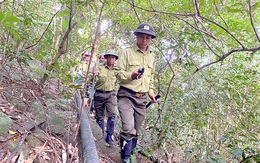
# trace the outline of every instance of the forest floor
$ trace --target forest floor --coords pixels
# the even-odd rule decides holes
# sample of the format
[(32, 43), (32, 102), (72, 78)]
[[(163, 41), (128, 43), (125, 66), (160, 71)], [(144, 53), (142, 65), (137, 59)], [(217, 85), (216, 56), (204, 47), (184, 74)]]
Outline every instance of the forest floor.
[(0, 162), (50, 162), (54, 160), (58, 162), (62, 162), (65, 160), (72, 160), (69, 162), (76, 162), (81, 159), (78, 154), (79, 150), (75, 143), (78, 139), (77, 135), (75, 135), (77, 127), (77, 112), (72, 101), (65, 101), (65, 99), (59, 96), (60, 90), (54, 85), (49, 83), (44, 89), (40, 88), (37, 83), (21, 73), (16, 72), (11, 75), (5, 74), (1, 74), (0, 97), (0, 108), (1, 112), (0, 119), (1, 123), (0, 126), (1, 130), (0, 137)]
[[(19, 71), (16, 72), (0, 74), (0, 162), (23, 162), (27, 163), (36, 162), (68, 162), (73, 163), (82, 162), (82, 154), (80, 141), (80, 133), (78, 127), (78, 113), (74, 99), (68, 100), (66, 92), (58, 82), (48, 82), (44, 88), (40, 88), (36, 81), (29, 76), (27, 72), (22, 73)], [(119, 145), (119, 124), (116, 125), (116, 130), (114, 135), (115, 145), (111, 147), (106, 144), (103, 137), (100, 140), (100, 130), (96, 123), (94, 118), (89, 116), (89, 121), (92, 127), (94, 138), (96, 145), (99, 158), (101, 163), (113, 163), (120, 162)]]

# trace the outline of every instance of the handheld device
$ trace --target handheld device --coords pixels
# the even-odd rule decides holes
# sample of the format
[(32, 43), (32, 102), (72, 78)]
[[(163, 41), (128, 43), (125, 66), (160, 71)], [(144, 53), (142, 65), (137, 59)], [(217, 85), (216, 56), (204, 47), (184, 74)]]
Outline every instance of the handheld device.
[(140, 72), (141, 76), (144, 72), (144, 68), (139, 68), (138, 71), (139, 74)]
[[(158, 94), (157, 94), (155, 97), (156, 101), (157, 100), (162, 96)], [(151, 105), (151, 101), (146, 105), (146, 109)]]

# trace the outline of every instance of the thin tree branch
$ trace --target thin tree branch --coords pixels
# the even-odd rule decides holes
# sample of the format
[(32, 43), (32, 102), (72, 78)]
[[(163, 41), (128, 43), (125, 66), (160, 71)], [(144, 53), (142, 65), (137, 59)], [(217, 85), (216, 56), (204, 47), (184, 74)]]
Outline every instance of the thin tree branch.
[(134, 0), (132, 0), (132, 6), (134, 11), (139, 23), (141, 23), (141, 21), (136, 11), (134, 3)]
[[(208, 35), (214, 39), (217, 40), (219, 40), (207, 30), (208, 31), (204, 31), (195, 27), (186, 21), (180, 18), (179, 17), (179, 16), (184, 17), (193, 17), (195, 16), (196, 18), (196, 14), (181, 14), (171, 13), (163, 11), (157, 11), (153, 9), (153, 10), (146, 9), (141, 7), (139, 7), (132, 3), (128, 2), (125, 0), (124, 1), (129, 4), (135, 8), (138, 8), (148, 12), (159, 13), (165, 14), (172, 15), (178, 19), (183, 21), (187, 24), (191, 26), (193, 28), (198, 31), (200, 31)], [(199, 16), (198, 14), (197, 18)], [(198, 18), (197, 19), (199, 22)], [(202, 22), (201, 23), (202, 25)]]
[(20, 141), (15, 149), (12, 153), (8, 158), (7, 163), (10, 163), (12, 159), (17, 153), (20, 149), (26, 138), (30, 132), (25, 132), (27, 133), (24, 133), (21, 139), (20, 140)]
[[(197, 31), (201, 32), (207, 35), (215, 40), (220, 40), (217, 38), (208, 31), (204, 31), (194, 26), (187, 21), (181, 18), (177, 17), (176, 18), (184, 22), (190, 26)], [(195, 18), (194, 15), (193, 17)]]
[[(213, 39), (217, 40), (217, 39), (210, 31), (202, 22), (200, 18), (199, 19), (200, 15), (199, 4), (197, 1), (198, 0), (193, 0), (195, 12), (195, 16), (193, 16), (193, 19), (197, 20), (195, 22), (197, 25), (197, 22), (203, 27), (205, 31), (201, 30), (199, 28), (197, 29), (199, 32), (203, 32), (203, 33), (207, 32), (206, 33), (212, 37)], [(198, 24), (197, 27), (199, 27)], [(193, 27), (192, 24), (191, 26)]]
[(24, 48), (27, 49), (28, 49), (33, 47), (37, 45), (41, 40), (48, 29), (52, 22), (55, 16), (60, 12), (63, 7), (63, 4), (60, 9), (53, 15), (49, 23), (41, 36), (38, 41), (34, 44)]
[[(151, 10), (134, 5), (136, 4), (131, 3), (126, 0), (123, 1), (125, 2), (136, 8), (138, 8), (148, 12), (156, 13), (167, 14), (171, 15), (191, 26), (191, 27), (200, 32), (204, 33), (208, 35), (214, 39), (218, 40), (215, 36), (211, 34), (208, 30), (204, 31), (196, 27), (195, 27), (185, 20), (179, 17), (192, 17), (194, 18), (203, 25), (199, 18), (203, 19), (217, 26), (222, 29), (232, 37), (242, 48), (240, 49), (231, 50), (231, 51), (221, 56), (220, 57), (218, 60), (207, 64), (200, 67), (199, 68), (197, 67), (194, 73), (195, 73), (200, 70), (213, 64), (219, 62), (223, 60), (227, 57), (235, 52), (251, 51), (251, 52), (255, 53), (255, 52), (260, 50), (260, 47), (256, 48), (250, 48), (250, 49), (245, 47), (242, 42), (239, 41), (228, 29), (208, 18), (200, 15), (199, 10), (198, 4), (196, 0), (192, 1), (194, 2), (195, 12), (196, 10), (195, 14), (178, 14), (161, 11)], [(252, 27), (253, 27), (255, 32), (258, 39), (258, 41), (260, 41), (253, 24)], [(253, 23), (252, 14), (250, 11), (251, 17), (250, 15), (251, 20), (252, 18), (251, 23)], [(250, 8), (252, 7), (250, 1)], [(215, 53), (211, 50), (215, 55), (217, 53)], [(197, 16), (198, 18), (195, 17)], [(251, 9), (250, 10), (251, 12)], [(219, 12), (218, 13), (219, 15)]]
[(239, 44), (240, 44), (240, 46), (244, 49), (245, 47), (232, 33), (227, 29), (219, 24), (203, 16), (200, 16), (200, 18), (204, 19), (214, 24), (219, 27), (225, 31), (233, 38), (234, 38), (235, 41)]
[[(226, 26), (227, 29), (228, 27), (228, 26), (226, 22), (222, 16), (220, 15), (218, 7), (216, 5), (215, 0), (214, 1), (214, 5), (218, 15), (222, 21), (223, 21)], [(222, 5), (223, 5), (223, 4), (222, 3)]]
[(173, 74), (168, 85), (165, 95), (163, 104), (161, 109), (164, 108), (164, 107), (166, 103), (166, 99), (167, 101), (168, 96), (170, 93), (170, 91), (171, 85), (176, 75), (176, 74), (171, 65), (169, 63), (170, 67), (171, 71), (172, 69)]
[(199, 17), (200, 16), (199, 5), (197, 1), (198, 0), (193, 0), (195, 12), (195, 16)]
[(260, 39), (258, 34), (255, 28), (252, 14), (252, 4), (251, 0), (249, 0), (249, 12), (250, 22), (255, 34), (257, 38), (258, 42), (260, 42)]
[(234, 49), (227, 53), (221, 56), (221, 58), (217, 60), (204, 65), (196, 69), (194, 72), (195, 73), (202, 69), (211, 65), (219, 62), (222, 61), (230, 55), (236, 52), (243, 52), (247, 51), (250, 52), (255, 53), (255, 52), (260, 50), (260, 47), (256, 47), (258, 48), (250, 48), (250, 49), (248, 48)]
[(6, 1), (7, 0), (2, 0), (4, 1), (0, 2), (0, 5)]
[[(207, 31), (203, 31), (197, 28), (196, 28), (190, 24), (186, 21), (184, 21), (185, 20), (179, 18), (179, 16), (184, 17), (190, 17), (192, 16), (193, 17), (197, 15), (190, 13), (192, 14), (181, 14), (171, 13), (163, 11), (159, 11), (146, 9), (141, 7), (139, 7), (126, 1), (127, 0), (123, 0), (127, 3), (135, 7), (143, 10), (149, 12), (159, 13), (172, 15), (188, 24), (189, 25), (193, 27), (194, 29), (199, 30), (204, 33), (217, 40), (217, 38)], [(217, 23), (203, 16), (199, 15), (198, 15), (199, 17), (212, 23), (219, 27), (229, 34), (233, 39), (234, 37), (234, 39), (242, 48), (246, 48), (245, 47), (229, 30)]]
[(187, 17), (194, 16), (194, 14), (193, 13), (187, 14), (181, 14), (171, 13), (163, 11), (159, 11), (146, 9), (141, 7), (137, 6), (136, 5), (131, 3), (126, 0), (123, 1), (125, 2), (136, 8), (138, 8), (145, 11), (150, 12), (159, 13), (171, 15), (178, 16), (182, 16)]
[(73, 28), (78, 24), (76, 23), (75, 23), (70, 27), (68, 27), (68, 29), (63, 37), (63, 38), (58, 49), (58, 51), (51, 63), (50, 65), (53, 65), (51, 69), (50, 68), (48, 69), (49, 71), (52, 70), (53, 67), (55, 63), (61, 56), (61, 55), (65, 53), (64, 48), (65, 43), (68, 38), (69, 34)]
[[(78, 24), (76, 23), (75, 22), (72, 26), (71, 24), (70, 22), (67, 30), (65, 33), (59, 46), (58, 51), (55, 56), (52, 60), (50, 64), (46, 67), (46, 70), (51, 71), (53, 68), (57, 60), (65, 53), (64, 46), (72, 29)], [(40, 85), (42, 88), (49, 75), (46, 72), (40, 81)], [(74, 0), (71, 1), (70, 12), (70, 19), (72, 19), (73, 17), (73, 11), (72, 11), (74, 6), (73, 5)], [(72, 20), (68, 20), (70, 21)]]
[[(176, 75), (176, 74), (172, 66), (169, 61), (170, 60), (166, 60), (168, 65), (169, 65), (170, 68), (173, 73), (172, 77), (168, 86), (167, 90), (165, 94), (164, 101), (162, 108), (164, 108), (165, 103), (168, 96), (171, 84), (173, 80)], [(164, 57), (166, 58), (166, 57), (162, 51), (157, 45), (154, 41), (152, 41), (153, 43)]]
[[(203, 40), (206, 45), (212, 53), (216, 55), (216, 56), (220, 58), (220, 57), (211, 47), (206, 40), (204, 36), (201, 32), (202, 31), (199, 31), (201, 34)], [(195, 24), (197, 24), (197, 23), (195, 20)], [(197, 26), (198, 26), (199, 25), (197, 25)]]

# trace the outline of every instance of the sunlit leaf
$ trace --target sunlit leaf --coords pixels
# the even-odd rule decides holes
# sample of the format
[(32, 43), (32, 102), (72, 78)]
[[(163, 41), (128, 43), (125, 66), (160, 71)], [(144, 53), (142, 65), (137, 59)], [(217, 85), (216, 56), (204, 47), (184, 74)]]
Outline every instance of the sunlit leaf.
[(9, 134), (11, 134), (12, 135), (18, 133), (15, 131), (9, 130), (9, 132), (8, 130)]

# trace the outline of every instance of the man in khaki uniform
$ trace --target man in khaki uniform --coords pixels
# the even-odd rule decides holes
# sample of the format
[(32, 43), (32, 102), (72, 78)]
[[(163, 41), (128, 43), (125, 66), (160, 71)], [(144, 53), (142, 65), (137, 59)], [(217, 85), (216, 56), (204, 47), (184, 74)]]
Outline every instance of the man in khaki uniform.
[(110, 52), (104, 54), (104, 56), (107, 60), (107, 62), (103, 64), (105, 65), (97, 66), (99, 67), (93, 69), (93, 74), (96, 78), (96, 82), (95, 87), (96, 91), (94, 95), (94, 104), (96, 113), (95, 117), (98, 124), (102, 130), (103, 136), (104, 134), (104, 123), (105, 111), (108, 118), (107, 121), (107, 135), (105, 139), (105, 141), (109, 144), (113, 144), (114, 142), (112, 138), (112, 136), (114, 132), (114, 128), (116, 113), (116, 108), (117, 104), (116, 97), (118, 87), (117, 84), (117, 80), (115, 74), (114, 64), (115, 62), (118, 58), (117, 54)]
[[(93, 61), (90, 61), (91, 55), (91, 53), (89, 52), (84, 52), (82, 55), (82, 57), (79, 64), (78, 64), (76, 68), (78, 80), (77, 78), (77, 85), (81, 85), (82, 81), (83, 81), (88, 69), (88, 66), (90, 66), (89, 71), (89, 73), (87, 74), (90, 79), (91, 75), (91, 72), (95, 64)], [(88, 109), (90, 102), (90, 98), (88, 98), (93, 96), (94, 90), (93, 91), (91, 80), (88, 80), (87, 85), (87, 90), (82, 92), (83, 93), (81, 94), (85, 96), (84, 100), (84, 104)], [(90, 107), (93, 108), (93, 107), (94, 106)]]
[[(135, 45), (129, 48), (125, 49), (120, 55), (117, 66), (118, 70), (117, 75), (120, 85), (117, 97), (118, 97), (118, 108), (121, 119), (122, 126), (121, 127), (120, 146), (121, 144), (121, 156), (122, 162), (130, 162), (131, 151), (136, 147), (138, 135), (139, 135), (142, 124), (145, 118), (146, 112), (146, 107), (147, 101), (146, 94), (148, 93), (152, 103), (156, 102), (154, 91), (154, 82), (155, 60), (155, 55), (151, 50), (149, 44), (151, 40), (156, 37), (154, 32), (154, 28), (150, 24), (146, 23), (141, 23), (138, 27), (134, 32), (136, 36), (137, 41)], [(138, 72), (138, 68), (145, 68), (143, 73)]]
[[(93, 112), (94, 112), (94, 103), (92, 100), (95, 92), (96, 91), (95, 88), (93, 88), (92, 93), (89, 99), (89, 105), (91, 103), (90, 112), (90, 116), (93, 117), (95, 116)], [(105, 64), (106, 60), (105, 56), (104, 58), (105, 53), (101, 53), (98, 58), (97, 66), (101, 66)], [(90, 102), (92, 101), (92, 103)]]
[[(78, 74), (78, 77), (77, 84), (81, 84), (82, 77), (84, 77), (87, 72), (88, 67), (90, 64), (90, 71), (93, 68), (94, 64), (94, 62), (90, 62), (91, 53), (89, 52), (84, 52), (81, 59), (79, 64), (77, 65), (76, 70)], [(89, 73), (88, 75), (90, 75)]]

